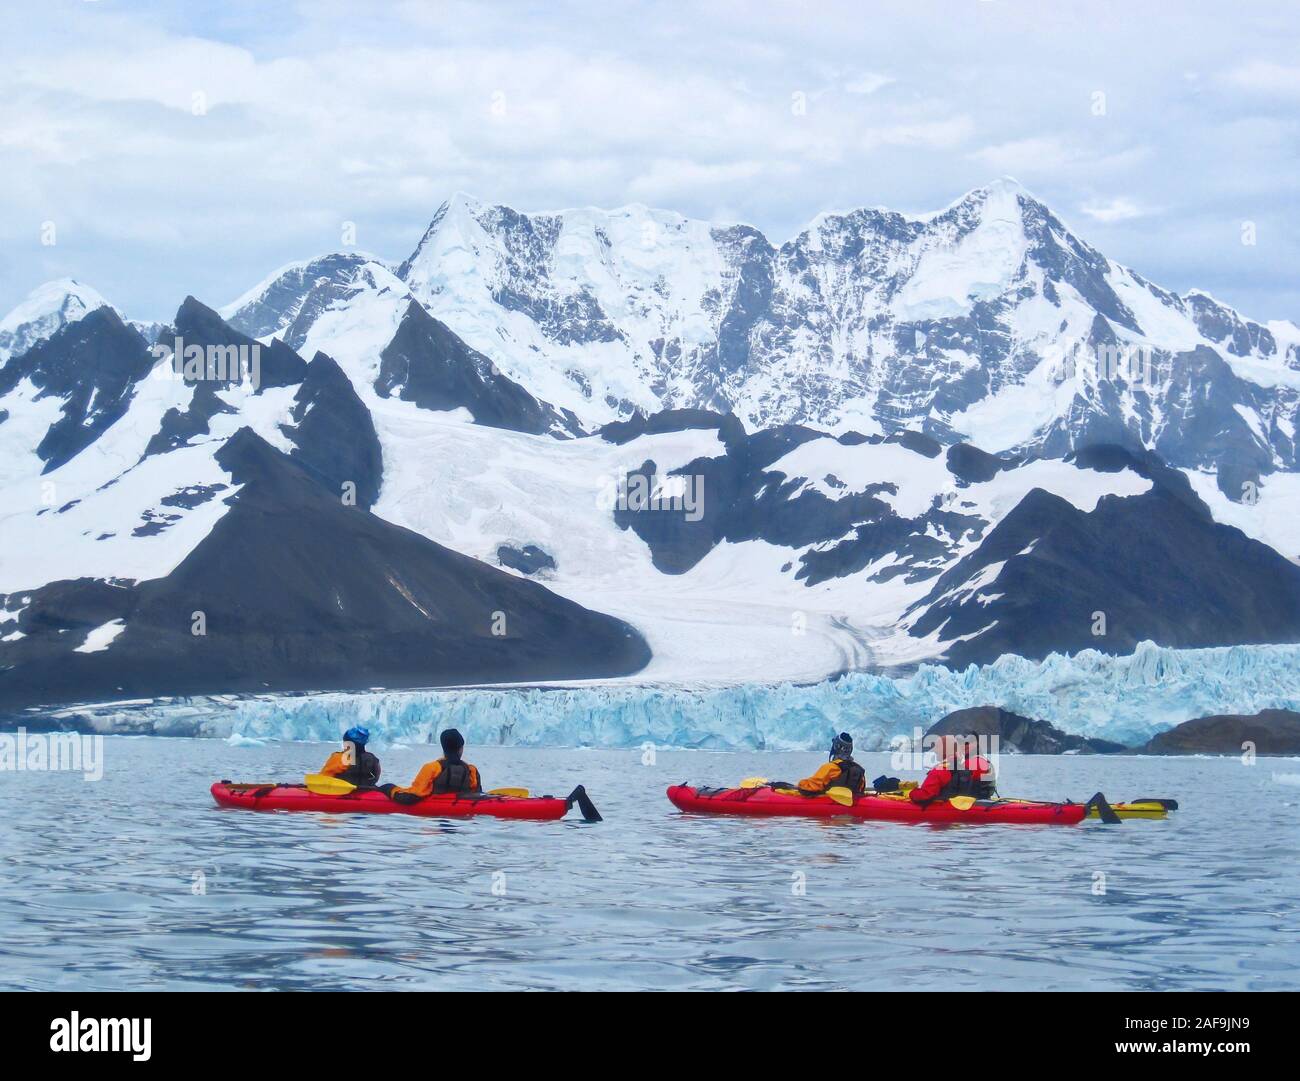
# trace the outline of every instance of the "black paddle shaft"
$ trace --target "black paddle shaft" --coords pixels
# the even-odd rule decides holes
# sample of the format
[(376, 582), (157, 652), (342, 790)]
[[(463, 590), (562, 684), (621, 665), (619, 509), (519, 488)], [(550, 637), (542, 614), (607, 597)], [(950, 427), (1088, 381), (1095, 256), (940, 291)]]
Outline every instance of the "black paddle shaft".
[(1120, 824), (1122, 820), (1119, 815), (1115, 813), (1102, 793), (1098, 792), (1086, 804), (1087, 808), (1096, 808), (1101, 821), (1106, 824)]
[(586, 792), (584, 786), (578, 785), (566, 799), (566, 808), (571, 808), (576, 802), (585, 822), (597, 822), (604, 821)]

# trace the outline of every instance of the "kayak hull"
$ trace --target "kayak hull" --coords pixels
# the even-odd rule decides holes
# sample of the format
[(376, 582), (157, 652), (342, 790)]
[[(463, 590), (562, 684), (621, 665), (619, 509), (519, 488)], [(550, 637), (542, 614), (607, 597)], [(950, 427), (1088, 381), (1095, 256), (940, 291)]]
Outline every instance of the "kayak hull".
[(569, 810), (566, 799), (553, 797), (469, 796), (458, 794), (434, 795), (410, 805), (395, 802), (382, 792), (372, 789), (334, 796), (315, 794), (302, 785), (262, 784), (244, 784), (221, 781), (211, 785), (211, 793), (218, 806), (247, 810), (334, 813), (397, 814), (420, 817), (489, 817), (524, 820), (558, 820)]
[(764, 817), (807, 817), (818, 818), (849, 817), (858, 819), (918, 823), (1073, 825), (1084, 820), (1086, 809), (1083, 804), (1066, 803), (1056, 804), (979, 801), (966, 810), (958, 810), (946, 801), (920, 805), (905, 797), (880, 795), (859, 796), (851, 806), (844, 806), (825, 796), (810, 797), (778, 793), (768, 788), (738, 789), (704, 789), (679, 784), (667, 789), (668, 799), (681, 810), (694, 813)]

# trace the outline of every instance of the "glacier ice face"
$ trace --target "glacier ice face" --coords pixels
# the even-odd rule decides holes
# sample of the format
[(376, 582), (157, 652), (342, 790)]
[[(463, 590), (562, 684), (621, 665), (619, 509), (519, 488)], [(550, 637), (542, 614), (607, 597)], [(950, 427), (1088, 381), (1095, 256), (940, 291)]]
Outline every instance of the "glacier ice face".
[(1300, 645), (1252, 646), (1176, 651), (1145, 642), (1131, 656), (1113, 657), (1089, 650), (1073, 656), (1053, 654), (1040, 663), (1007, 654), (993, 664), (956, 671), (926, 664), (904, 677), (861, 673), (813, 684), (748, 685), (702, 689), (626, 685), (332, 693), (100, 707), (91, 714), (98, 728), (263, 739), (334, 741), (350, 724), (366, 724), (379, 745), (435, 742), (439, 730), (456, 726), (472, 745), (633, 747), (648, 742), (661, 746), (725, 749), (820, 750), (832, 731), (850, 730), (862, 750), (888, 749), (892, 736), (907, 736), (959, 708), (989, 704), (1048, 721), (1070, 733), (1137, 745), (1161, 730), (1191, 718), (1218, 713), (1253, 713), (1266, 708), (1300, 709)]

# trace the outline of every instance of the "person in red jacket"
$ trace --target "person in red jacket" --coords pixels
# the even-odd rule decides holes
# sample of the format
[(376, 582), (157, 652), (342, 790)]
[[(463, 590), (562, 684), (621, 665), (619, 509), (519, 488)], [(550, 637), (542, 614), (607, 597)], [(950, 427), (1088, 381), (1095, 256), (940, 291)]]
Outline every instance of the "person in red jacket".
[(978, 753), (978, 742), (972, 737), (957, 737), (949, 735), (941, 735), (936, 738), (935, 751), (937, 759), (936, 765), (930, 769), (921, 785), (911, 790), (908, 797), (913, 801), (924, 804), (939, 799), (950, 799), (956, 796), (970, 796), (979, 799), (990, 799), (996, 794), (996, 785), (992, 764)]

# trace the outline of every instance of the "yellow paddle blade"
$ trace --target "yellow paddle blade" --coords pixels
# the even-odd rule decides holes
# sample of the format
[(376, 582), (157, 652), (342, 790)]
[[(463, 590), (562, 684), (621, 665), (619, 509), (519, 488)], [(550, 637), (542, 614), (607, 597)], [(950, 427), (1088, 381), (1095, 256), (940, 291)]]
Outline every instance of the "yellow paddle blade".
[(948, 801), (953, 808), (960, 811), (969, 810), (977, 802), (975, 797), (967, 796), (957, 796), (952, 798)]
[[(1115, 804), (1111, 809), (1122, 819), (1162, 819), (1167, 817), (1168, 811), (1163, 805), (1151, 803)], [(1090, 809), (1088, 818), (1096, 818), (1101, 817), (1096, 807)]]
[[(1165, 802), (1157, 800), (1146, 800), (1111, 805), (1111, 808), (1120, 819), (1164, 819), (1170, 811)], [(1042, 805), (1042, 801), (1037, 801), (999, 797), (1001, 802), (1013, 803), (1023, 805)], [(1087, 816), (1090, 820), (1100, 818), (1100, 811), (1095, 806), (1088, 809)]]
[(490, 790), (485, 794), (499, 796), (505, 796), (519, 798), (528, 798), (529, 794), (529, 790), (525, 788), (507, 787)]
[(304, 779), (307, 789), (315, 794), (328, 795), (343, 795), (354, 791), (356, 786), (351, 783), (332, 776), (321, 774), (307, 774)]
[(742, 780), (737, 788), (744, 789), (759, 788), (769, 783), (769, 779), (762, 777), (750, 777)]
[(852, 791), (849, 788), (841, 786), (827, 788), (825, 794), (838, 804), (845, 806), (852, 806), (854, 799)]

